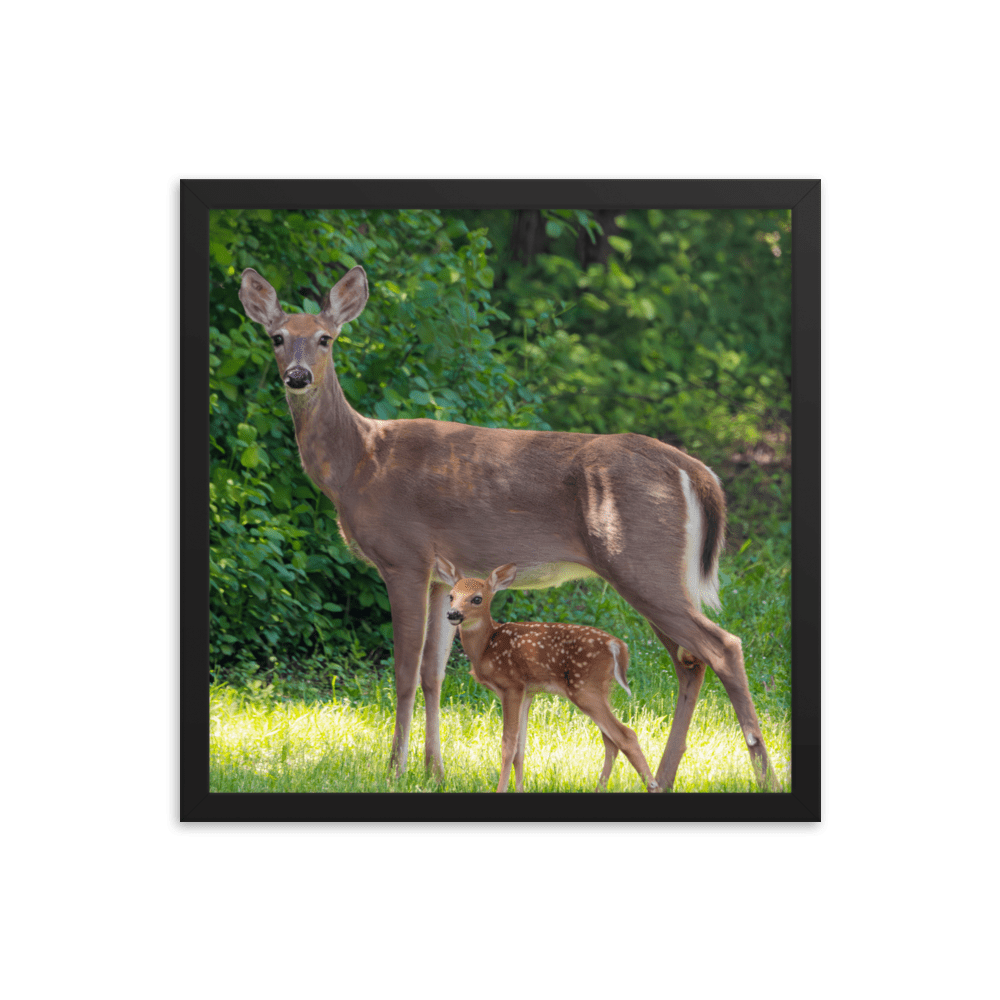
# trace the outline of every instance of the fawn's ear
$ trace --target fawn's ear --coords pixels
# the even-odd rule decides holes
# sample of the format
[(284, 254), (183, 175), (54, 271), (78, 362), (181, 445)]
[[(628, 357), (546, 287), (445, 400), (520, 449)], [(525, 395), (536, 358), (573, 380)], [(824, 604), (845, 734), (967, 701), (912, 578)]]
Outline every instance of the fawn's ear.
[(449, 586), (454, 587), (460, 578), (455, 567), (450, 561), (443, 557), (437, 556), (435, 562), (435, 569), (440, 578)]
[(242, 272), (240, 289), (238, 294), (248, 317), (264, 326), (269, 333), (281, 325), (286, 317), (278, 302), (275, 290), (258, 272), (251, 268), (247, 268)]
[(364, 268), (358, 264), (345, 274), (327, 293), (322, 300), (320, 313), (317, 319), (332, 332), (338, 332), (343, 325), (356, 318), (362, 311), (368, 299), (368, 284)]
[(517, 569), (516, 564), (506, 564), (502, 566), (494, 569), (487, 580), (487, 586), (493, 594), (494, 593), (509, 588), (515, 580)]

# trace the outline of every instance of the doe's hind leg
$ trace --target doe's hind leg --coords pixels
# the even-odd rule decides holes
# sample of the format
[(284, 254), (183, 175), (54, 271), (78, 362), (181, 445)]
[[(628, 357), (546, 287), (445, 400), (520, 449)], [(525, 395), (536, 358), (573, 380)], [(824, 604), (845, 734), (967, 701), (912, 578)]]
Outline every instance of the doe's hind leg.
[[(782, 791), (768, 756), (758, 718), (750, 693), (740, 638), (729, 633), (701, 614), (692, 614), (686, 620), (680, 619), (662, 630), (655, 628), (660, 638), (668, 630), (675, 643), (679, 643), (677, 652), (671, 651), (681, 686), (677, 711), (680, 717), (682, 697), (686, 716), (674, 720), (681, 723), (685, 735), (701, 680), (694, 673), (698, 663), (707, 663), (720, 679), (733, 706), (748, 749), (758, 786), (765, 791)], [(670, 752), (674, 733), (672, 727), (665, 756)]]
[(667, 743), (656, 774), (656, 780), (660, 791), (667, 791), (672, 788), (680, 761), (686, 749), (686, 738), (705, 674), (705, 663), (700, 661), (690, 651), (685, 650), (659, 629), (653, 626), (654, 631), (669, 653), (678, 679), (678, 698)]

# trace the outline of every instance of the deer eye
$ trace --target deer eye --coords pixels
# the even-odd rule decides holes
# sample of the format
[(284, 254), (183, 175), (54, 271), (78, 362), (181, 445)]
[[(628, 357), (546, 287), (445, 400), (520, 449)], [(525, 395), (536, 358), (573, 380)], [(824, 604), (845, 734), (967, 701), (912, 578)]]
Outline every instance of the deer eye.
[(478, 605), (482, 603), (482, 597), (479, 595), (475, 595), (472, 599), (471, 603)]
[(331, 337), (325, 335), (320, 338), (318, 342), (320, 347), (327, 347), (331, 341)]
[(453, 603), (453, 595), (449, 594), (448, 598), (449, 602), (449, 603)]
[(271, 338), (274, 346), (277, 347), (283, 345), (283, 337), (280, 335), (275, 335)]

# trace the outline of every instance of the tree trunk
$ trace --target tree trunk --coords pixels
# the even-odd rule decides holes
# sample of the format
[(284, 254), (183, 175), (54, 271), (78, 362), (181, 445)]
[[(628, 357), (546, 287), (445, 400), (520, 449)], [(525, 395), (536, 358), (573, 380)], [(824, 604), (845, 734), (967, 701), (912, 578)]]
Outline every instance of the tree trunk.
[(590, 263), (599, 263), (606, 268), (611, 248), (608, 242), (608, 236), (617, 234), (621, 231), (615, 222), (615, 218), (621, 214), (621, 210), (611, 209), (593, 210), (594, 217), (601, 225), (603, 233), (596, 237), (596, 242), (592, 242), (590, 234), (581, 229), (577, 241), (576, 252), (581, 264), (585, 269)]

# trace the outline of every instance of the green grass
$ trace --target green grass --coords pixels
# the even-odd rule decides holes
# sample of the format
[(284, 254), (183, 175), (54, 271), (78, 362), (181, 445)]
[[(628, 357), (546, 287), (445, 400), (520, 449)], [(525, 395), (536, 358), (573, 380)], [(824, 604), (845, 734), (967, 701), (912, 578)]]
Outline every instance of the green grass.
[[(419, 692), (411, 730), (409, 771), (400, 781), (389, 781), (387, 767), (394, 722), (394, 687), (390, 670), (377, 677), (361, 674), (334, 692), (320, 692), (281, 682), (241, 689), (218, 685), (211, 692), (211, 790), (215, 792), (370, 792), (402, 791), (485, 792), (495, 789), (500, 767), (501, 710), (497, 699), (468, 675), (468, 663), (456, 642), (442, 693), (442, 746), (446, 775), (438, 784), (423, 771), (424, 712)], [(788, 535), (780, 533), (763, 544), (751, 544), (724, 560), (721, 570), (724, 610), (715, 620), (742, 639), (750, 685), (769, 753), (785, 789), (790, 788), (790, 592)], [(676, 699), (676, 680), (667, 655), (642, 618), (600, 581), (579, 581), (554, 590), (512, 593), (493, 604), (497, 620), (566, 620), (595, 624), (627, 641), (632, 654), (629, 676), (632, 700), (617, 685), (612, 691), (612, 709), (634, 731), (654, 772), (665, 746)], [(538, 694), (532, 703), (525, 760), (526, 792), (593, 791), (605, 755), (597, 726), (564, 699)], [(678, 792), (740, 792), (756, 790), (748, 753), (727, 695), (713, 673), (708, 670), (674, 788)], [(620, 754), (608, 785), (610, 792), (643, 792), (645, 787), (630, 764)]]
[[(391, 688), (367, 703), (343, 699), (327, 702), (255, 700), (230, 687), (215, 688), (212, 695), (211, 790), (215, 792), (369, 792), (406, 791), (479, 792), (494, 790), (499, 775), (501, 714), (495, 698), (484, 710), (477, 700), (470, 703), (459, 696), (461, 680), (448, 677), (442, 711), (442, 745), (446, 776), (439, 784), (425, 774), (422, 767), (423, 719), (419, 695), (411, 732), (410, 771), (399, 781), (388, 780), (386, 765), (393, 730), (394, 704)], [(532, 702), (525, 762), (526, 792), (592, 792), (605, 757), (602, 743), (595, 725), (562, 699), (541, 694)], [(700, 701), (689, 733), (688, 746), (675, 786), (677, 792), (755, 790), (747, 750), (730, 707), (713, 695)], [(613, 709), (635, 732), (654, 771), (667, 739), (670, 720), (620, 693), (613, 697)], [(765, 739), (779, 775), (787, 784), (790, 746), (788, 718), (762, 717)], [(643, 792), (645, 788), (631, 765), (620, 755), (608, 785), (610, 792)]]

